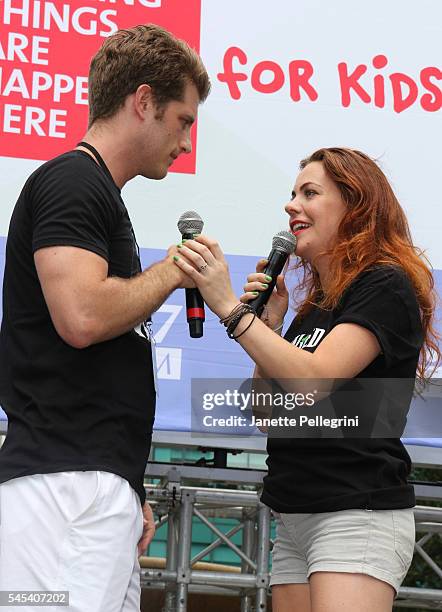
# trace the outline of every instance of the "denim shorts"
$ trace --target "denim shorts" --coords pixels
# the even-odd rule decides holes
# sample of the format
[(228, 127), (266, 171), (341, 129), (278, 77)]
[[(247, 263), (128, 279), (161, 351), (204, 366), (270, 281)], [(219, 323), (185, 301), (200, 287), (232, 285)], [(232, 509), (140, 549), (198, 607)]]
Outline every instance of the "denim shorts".
[(390, 584), (397, 592), (408, 570), (412, 560), (415, 538), (415, 523), (412, 509), (379, 510), (351, 509), (333, 512), (306, 514), (281, 514), (274, 512), (276, 520), (276, 537), (272, 555), (272, 571), (270, 585), (308, 583), (308, 579), (311, 574), (318, 571), (356, 573), (369, 575)]

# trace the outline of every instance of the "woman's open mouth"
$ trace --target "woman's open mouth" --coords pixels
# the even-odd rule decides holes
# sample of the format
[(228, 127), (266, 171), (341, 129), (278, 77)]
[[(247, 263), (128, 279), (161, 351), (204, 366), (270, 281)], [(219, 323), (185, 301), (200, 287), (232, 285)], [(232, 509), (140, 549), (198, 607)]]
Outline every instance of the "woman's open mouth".
[(291, 226), (291, 230), (294, 235), (297, 235), (303, 231), (311, 227), (311, 224), (305, 223), (295, 223)]

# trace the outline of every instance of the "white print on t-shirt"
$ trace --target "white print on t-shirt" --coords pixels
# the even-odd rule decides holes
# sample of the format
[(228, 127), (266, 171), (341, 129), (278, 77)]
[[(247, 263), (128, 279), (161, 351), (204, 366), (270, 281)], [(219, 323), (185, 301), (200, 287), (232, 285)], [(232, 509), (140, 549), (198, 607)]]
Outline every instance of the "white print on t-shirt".
[(326, 330), (321, 328), (314, 328), (313, 332), (309, 334), (300, 334), (294, 338), (292, 343), (296, 346), (300, 348), (312, 348), (317, 346), (321, 340), (324, 335)]
[(150, 346), (152, 355), (152, 364), (154, 384), (156, 394), (159, 396), (157, 374), (156, 346), (155, 338), (153, 334), (152, 327), (152, 323), (149, 319), (145, 321), (140, 323), (134, 330), (138, 335), (150, 342)]

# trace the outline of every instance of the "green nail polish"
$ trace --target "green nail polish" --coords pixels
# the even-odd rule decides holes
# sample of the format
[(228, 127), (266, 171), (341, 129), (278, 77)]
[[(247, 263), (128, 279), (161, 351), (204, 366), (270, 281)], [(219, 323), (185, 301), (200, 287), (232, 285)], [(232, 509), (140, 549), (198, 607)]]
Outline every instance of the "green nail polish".
[(183, 243), (187, 241), (187, 239), (183, 239), (182, 242)]
[(254, 295), (257, 296), (259, 295), (259, 292), (257, 291), (255, 291), (251, 293)]
[(268, 284), (262, 284), (262, 286), (264, 289), (268, 289)]
[(193, 238), (196, 238), (200, 236), (200, 234), (193, 234)]
[(182, 248), (182, 244), (177, 244), (177, 248)]
[(265, 276), (266, 280), (270, 282), (272, 279), (272, 277), (268, 275)]
[(180, 260), (179, 259), (177, 256), (173, 256), (173, 260), (176, 261)]

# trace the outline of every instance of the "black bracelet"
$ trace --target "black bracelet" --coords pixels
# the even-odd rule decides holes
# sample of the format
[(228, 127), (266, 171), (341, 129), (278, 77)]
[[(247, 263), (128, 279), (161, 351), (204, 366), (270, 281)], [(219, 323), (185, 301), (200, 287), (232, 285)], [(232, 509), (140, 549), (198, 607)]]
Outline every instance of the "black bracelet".
[(227, 334), (232, 333), (237, 326), (242, 317), (250, 310), (242, 309), (230, 320), (230, 322), (226, 325), (227, 329)]
[(243, 310), (244, 306), (249, 306), (239, 302), (229, 314), (227, 317), (220, 319), (220, 323), (225, 325), (227, 327), (236, 316)]
[[(245, 314), (250, 313), (254, 314), (253, 321), (256, 315), (256, 313), (250, 305), (246, 304), (240, 303), (224, 318), (220, 319), (220, 323), (224, 324), (226, 327), (227, 334), (230, 339), (235, 339), (234, 332), (241, 319)], [(240, 335), (242, 335), (243, 331)]]
[(252, 313), (255, 318), (256, 314), (251, 307), (247, 307), (247, 308), (242, 309), (233, 319), (229, 324), (227, 327), (227, 334), (229, 338), (233, 339), (235, 338), (234, 333), (239, 323), (243, 316), (249, 313)]
[[(256, 314), (253, 310), (253, 317), (249, 324), (241, 333), (236, 336), (230, 335), (229, 337), (233, 338), (236, 341), (238, 341), (239, 336), (240, 337), (250, 328), (254, 321), (257, 315)], [(243, 313), (246, 314), (248, 313)]]

